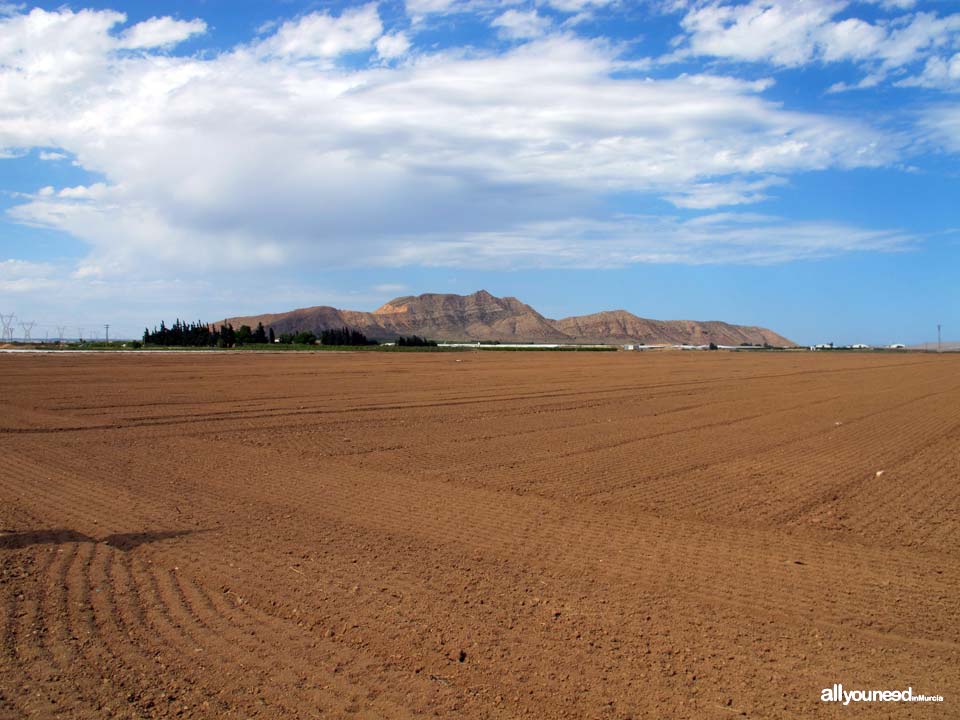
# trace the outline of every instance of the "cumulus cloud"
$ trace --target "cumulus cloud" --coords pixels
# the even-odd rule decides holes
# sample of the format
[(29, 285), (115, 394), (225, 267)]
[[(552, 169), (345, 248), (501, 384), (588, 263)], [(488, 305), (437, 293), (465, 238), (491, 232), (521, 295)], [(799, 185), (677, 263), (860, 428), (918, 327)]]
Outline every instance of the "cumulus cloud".
[(169, 17), (154, 17), (136, 24), (123, 33), (118, 46), (129, 49), (137, 49), (171, 47), (186, 40), (192, 36), (206, 32), (206, 23), (201, 20), (196, 19), (188, 21), (177, 20)]
[(381, 36), (376, 42), (376, 49), (379, 56), (385, 59), (394, 59), (406, 55), (410, 48), (411, 44), (406, 34), (401, 32)]
[(276, 31), (257, 46), (257, 51), (263, 54), (291, 58), (332, 58), (347, 52), (366, 50), (372, 47), (384, 31), (375, 2), (359, 7), (344, 10), (341, 15), (336, 17), (318, 11), (282, 24)]
[[(673, 57), (710, 56), (737, 61), (765, 62), (784, 67), (796, 67), (812, 63), (854, 62), (867, 69), (873, 80), (853, 85), (836, 83), (834, 90), (873, 86), (894, 71), (935, 56), (943, 49), (957, 45), (960, 32), (960, 13), (942, 16), (929, 12), (900, 14), (872, 22), (855, 17), (843, 17), (850, 12), (851, 3), (846, 0), (751, 0), (745, 3), (711, 0), (690, 6), (681, 22), (685, 33), (676, 40), (681, 49)], [(912, 7), (912, 3), (886, 2), (882, 5), (888, 9)]]
[(902, 86), (914, 86), (951, 91), (960, 90), (960, 51), (950, 56), (938, 56), (929, 58), (925, 64), (922, 71), (917, 75), (901, 80), (898, 84)]
[(495, 18), (491, 23), (493, 27), (498, 28), (501, 35), (509, 39), (525, 39), (536, 38), (546, 34), (550, 27), (549, 19), (539, 15), (536, 10), (524, 11), (510, 9)]
[(40, 145), (28, 126), (61, 90), (67, 91), (102, 78), (108, 64), (109, 53), (117, 47), (117, 39), (110, 35), (111, 28), (125, 20), (124, 14), (108, 11), (65, 11), (49, 13), (40, 9), (35, 9), (26, 14), (15, 13), (5, 17), (0, 16), (0, 75), (4, 84), (0, 87), (0, 109), (3, 119), (0, 129), (0, 148), (17, 147), (18, 143), (11, 140), (11, 135), (20, 134), (13, 126), (22, 124), (22, 134), (30, 135), (30, 145)]
[[(479, 258), (486, 250), (450, 250), (519, 237), (518, 249), (500, 255), (519, 264), (556, 244), (565, 255), (588, 256), (604, 231), (623, 241), (640, 227), (632, 220), (596, 221), (610, 193), (651, 193), (684, 208), (703, 209), (760, 201), (791, 172), (882, 166), (898, 159), (899, 141), (856, 120), (788, 110), (763, 96), (770, 83), (703, 74), (656, 79), (638, 76), (635, 64), (622, 62), (609, 44), (564, 33), (551, 33), (499, 53), (456, 50), (409, 54), (403, 63), (387, 66), (377, 59), (356, 68), (337, 62), (340, 55), (361, 50), (387, 57), (400, 53), (401, 36), (385, 32), (375, 5), (370, 4), (335, 15), (315, 13), (287, 22), (251, 43), (209, 57), (123, 51), (123, 15), (104, 11), (33, 11), (0, 19), (0, 148), (56, 148), (102, 180), (78, 187), (39, 190), (7, 211), (16, 222), (68, 232), (91, 247), (81, 272), (100, 277), (145, 267), (214, 267), (280, 267), (314, 260), (328, 266), (408, 261), (435, 264), (447, 258)], [(776, 257), (787, 258), (789, 250), (770, 236), (766, 231), (741, 235), (757, 245), (755, 256), (767, 258), (762, 246), (777, 245)], [(636, 261), (670, 254), (660, 246), (630, 254)], [(689, 243), (675, 257), (714, 252), (707, 246)], [(833, 248), (846, 250), (853, 244), (839, 238)]]

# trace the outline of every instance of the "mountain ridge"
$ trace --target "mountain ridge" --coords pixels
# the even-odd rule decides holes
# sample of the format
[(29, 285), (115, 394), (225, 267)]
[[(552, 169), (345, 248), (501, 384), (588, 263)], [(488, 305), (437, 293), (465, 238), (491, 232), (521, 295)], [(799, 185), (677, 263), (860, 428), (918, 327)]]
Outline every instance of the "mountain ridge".
[(606, 311), (554, 320), (546, 317), (514, 296), (496, 297), (483, 289), (469, 295), (429, 293), (396, 297), (371, 312), (340, 309), (329, 306), (316, 306), (277, 313), (232, 317), (214, 324), (230, 323), (235, 327), (260, 323), (280, 334), (307, 330), (314, 332), (346, 326), (360, 331), (371, 338), (383, 341), (393, 340), (399, 335), (415, 334), (441, 340), (552, 342), (602, 342), (662, 344), (705, 344), (712, 342), (723, 345), (766, 344), (777, 346), (795, 346), (792, 341), (767, 328), (733, 324), (722, 321), (656, 320), (640, 317), (623, 309)]

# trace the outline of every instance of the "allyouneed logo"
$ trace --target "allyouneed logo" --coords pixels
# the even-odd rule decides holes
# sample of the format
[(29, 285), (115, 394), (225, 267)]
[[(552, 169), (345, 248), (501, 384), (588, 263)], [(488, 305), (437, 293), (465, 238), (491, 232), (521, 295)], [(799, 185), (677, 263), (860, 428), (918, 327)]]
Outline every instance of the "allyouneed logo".
[(943, 702), (943, 697), (939, 695), (918, 695), (913, 693), (912, 687), (902, 690), (881, 690), (877, 689), (863, 690), (859, 689), (848, 691), (844, 690), (842, 684), (835, 684), (830, 688), (824, 688), (821, 692), (821, 702), (841, 702), (844, 706), (854, 702)]

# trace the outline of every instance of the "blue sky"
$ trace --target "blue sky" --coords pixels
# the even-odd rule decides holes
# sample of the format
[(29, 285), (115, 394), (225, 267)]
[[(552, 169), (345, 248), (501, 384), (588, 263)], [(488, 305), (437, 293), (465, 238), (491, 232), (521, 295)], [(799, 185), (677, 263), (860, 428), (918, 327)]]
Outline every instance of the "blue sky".
[(620, 308), (657, 319), (717, 319), (769, 327), (799, 342), (919, 343), (935, 339), (938, 321), (948, 339), (960, 339), (960, 178), (960, 3), (913, 0), (650, 0), (414, 0), (381, 2), (209, 2), (0, 4), (0, 312), (37, 322), (32, 335), (96, 335), (109, 322), (114, 336), (134, 336), (163, 317), (216, 318), (322, 304), (369, 310), (402, 293), (487, 291), (520, 297), (551, 318)]

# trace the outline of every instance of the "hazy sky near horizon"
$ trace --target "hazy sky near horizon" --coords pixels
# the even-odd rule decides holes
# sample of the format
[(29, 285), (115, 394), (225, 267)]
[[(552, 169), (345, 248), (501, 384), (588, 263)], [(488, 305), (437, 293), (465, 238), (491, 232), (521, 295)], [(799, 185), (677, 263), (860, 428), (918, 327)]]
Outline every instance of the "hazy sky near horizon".
[(618, 308), (656, 319), (714, 319), (767, 326), (799, 342), (919, 342), (960, 336), (960, 2), (912, 0), (527, 0), (394, 0), (379, 2), (121, 2), (6, 4), (0, 0), (0, 312), (37, 322), (33, 336), (102, 332), (131, 337), (164, 318), (205, 319), (323, 304), (369, 311), (395, 295), (478, 290), (518, 297), (552, 318)]

